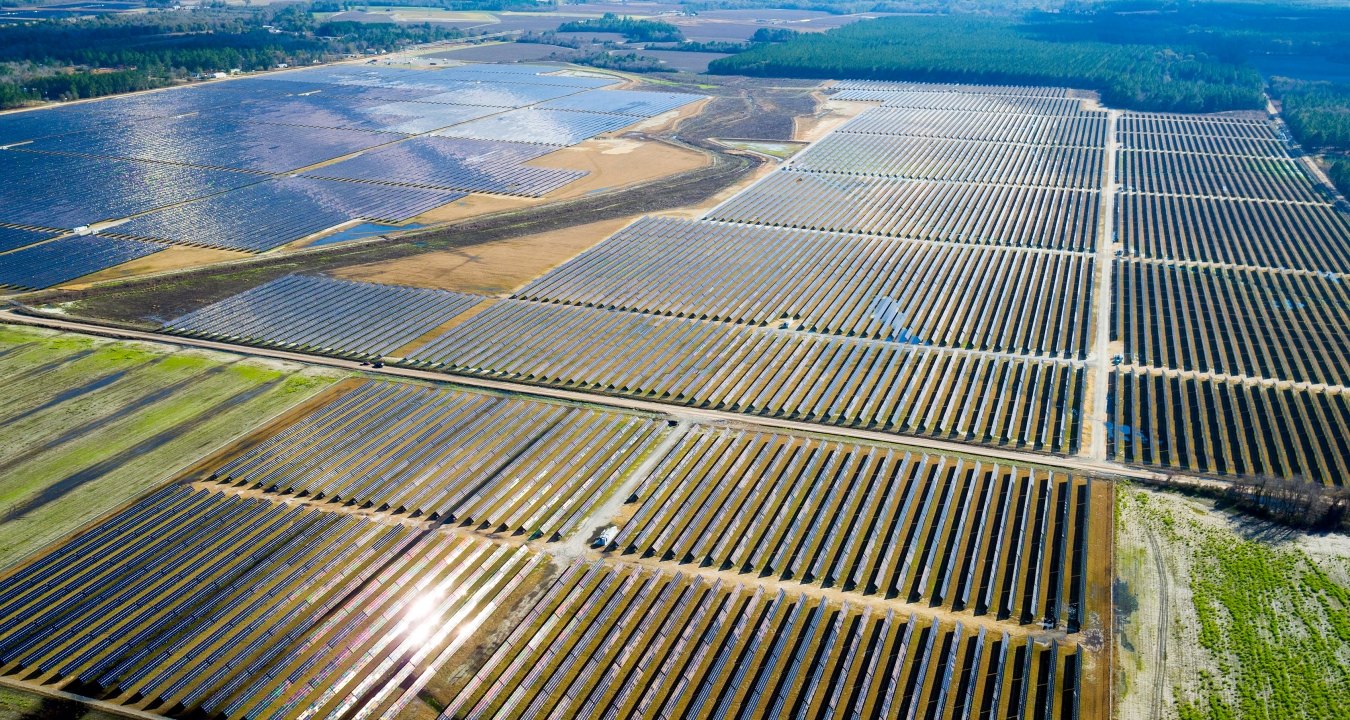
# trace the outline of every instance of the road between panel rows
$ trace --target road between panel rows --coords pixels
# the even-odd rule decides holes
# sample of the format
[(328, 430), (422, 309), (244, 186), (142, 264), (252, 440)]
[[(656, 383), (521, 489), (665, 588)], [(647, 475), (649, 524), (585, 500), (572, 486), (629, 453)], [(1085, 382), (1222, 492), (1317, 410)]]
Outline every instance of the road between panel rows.
[(448, 384), (659, 415), (679, 421), (740, 425), (912, 447), (941, 453), (971, 455), (1022, 465), (1035, 465), (1102, 477), (1121, 478), (1154, 484), (1180, 483), (1195, 489), (1219, 490), (1227, 486), (1223, 483), (1197, 478), (1185, 478), (1082, 456), (1059, 456), (952, 441), (752, 415), (726, 411), (690, 407), (636, 398), (561, 389), (547, 386), (387, 365), (379, 368), (364, 366), (358, 361), (308, 353), (242, 345), (160, 333), (119, 328), (65, 319), (16, 313), (10, 310), (0, 310), (0, 322), (33, 326), (124, 340), (135, 340), (198, 348), (341, 369), (365, 374)]

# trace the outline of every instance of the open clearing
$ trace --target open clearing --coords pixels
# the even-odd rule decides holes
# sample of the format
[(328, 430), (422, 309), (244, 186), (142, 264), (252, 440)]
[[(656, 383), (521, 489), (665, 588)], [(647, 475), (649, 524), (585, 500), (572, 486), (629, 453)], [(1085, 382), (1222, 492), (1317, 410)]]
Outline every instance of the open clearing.
[(146, 343), (123, 343), (15, 326), (0, 326), (0, 380), (8, 390), (1, 414), (5, 440), (0, 452), (0, 565), (7, 565), (165, 480), (206, 453), (333, 382), (335, 372)]
[(1350, 542), (1344, 537), (1301, 534), (1217, 509), (1212, 502), (1124, 486), (1117, 493), (1117, 717), (1123, 720), (1174, 718), (1312, 719), (1337, 717), (1350, 697)]
[(514, 291), (532, 279), (559, 266), (635, 220), (636, 216), (606, 220), (533, 235), (450, 250), (429, 252), (409, 258), (345, 267), (331, 273), (337, 277), (368, 282), (396, 284), (490, 295), (506, 294)]

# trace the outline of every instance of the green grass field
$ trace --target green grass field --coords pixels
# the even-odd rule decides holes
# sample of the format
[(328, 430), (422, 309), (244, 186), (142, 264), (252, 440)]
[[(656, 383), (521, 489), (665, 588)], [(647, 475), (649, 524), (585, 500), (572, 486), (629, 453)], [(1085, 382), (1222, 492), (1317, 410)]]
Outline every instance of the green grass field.
[(148, 343), (132, 343), (11, 326), (0, 326), (0, 384), (7, 388), (6, 402), (0, 406), (0, 567), (8, 566), (35, 550), (167, 479), (197, 460), (334, 382), (340, 375), (333, 371)]

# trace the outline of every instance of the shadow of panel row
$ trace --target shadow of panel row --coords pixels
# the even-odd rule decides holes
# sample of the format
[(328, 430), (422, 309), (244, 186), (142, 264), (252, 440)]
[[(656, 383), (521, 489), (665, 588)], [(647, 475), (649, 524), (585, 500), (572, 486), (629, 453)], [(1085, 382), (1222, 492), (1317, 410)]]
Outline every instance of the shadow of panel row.
[(1190, 472), (1254, 476), (1266, 475), (1340, 486), (1350, 477), (1350, 448), (1343, 441), (1350, 433), (1350, 393), (1308, 390), (1268, 381), (1248, 382), (1170, 376), (1144, 370), (1113, 370), (1109, 401), (1108, 452), (1119, 461), (1168, 467)]
[(466, 391), (442, 390), (402, 383), (354, 382), (341, 385), (325, 402), (212, 469), (211, 478), (221, 482), (476, 526), (482, 529), (554, 538), (579, 529), (580, 522), (660, 439), (665, 425), (653, 418)]
[(516, 626), (482, 670), (462, 683), (440, 717), (448, 719), (502, 717), (624, 718), (628, 717), (805, 718), (979, 717), (1072, 718), (1078, 714), (1084, 652), (1073, 645), (915, 615), (748, 586), (625, 566), (585, 565), (574, 563)]
[(813, 332), (970, 349), (1077, 358), (1085, 356), (1092, 281), (1092, 258), (1083, 254), (1035, 252), (1011, 248), (940, 244), (877, 237), (663, 218), (645, 218), (519, 290), (516, 298), (764, 326), (774, 325)]
[(1350, 295), (1341, 279), (1303, 273), (1284, 273), (1253, 269), (1191, 267), (1136, 260), (1116, 260), (1114, 340), (1122, 340), (1125, 359), (1128, 363), (1232, 375), (1240, 375), (1342, 386), (1350, 385), (1350, 369), (1344, 361), (1350, 352)]
[(175, 717), (266, 717), (343, 716), (355, 708), (394, 715), (410, 702), (444, 660), (462, 647), (499, 604), (528, 578), (541, 559), (523, 550), (335, 513), (175, 486), (158, 492), (0, 579), (0, 662), (7, 677), (70, 690), (137, 709)]
[(375, 360), (393, 353), (484, 300), (480, 296), (436, 290), (351, 281), (312, 276), (290, 275), (258, 286), (167, 322), (162, 329), (176, 334)]
[(803, 436), (697, 428), (682, 438), (634, 494), (638, 507), (613, 542), (617, 549), (665, 559), (782, 578), (969, 613), (1076, 631), (1089, 612), (1084, 607), (1089, 522), (1108, 522), (1091, 516), (1088, 480), (1063, 474), (872, 445), (821, 440)]
[(1078, 442), (1084, 368), (1078, 363), (932, 349), (899, 342), (872, 341), (570, 306), (503, 300), (408, 355), (409, 363), (448, 371), (608, 392), (695, 406), (902, 433), (1071, 453)]

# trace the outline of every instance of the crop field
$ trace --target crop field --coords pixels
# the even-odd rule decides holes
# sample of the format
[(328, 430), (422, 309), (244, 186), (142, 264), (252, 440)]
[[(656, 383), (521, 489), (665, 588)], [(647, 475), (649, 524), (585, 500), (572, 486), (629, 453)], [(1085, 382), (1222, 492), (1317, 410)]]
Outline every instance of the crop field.
[(446, 718), (527, 717), (843, 717), (1072, 717), (1077, 712), (1081, 658), (1074, 647), (937, 619), (730, 583), (632, 568), (573, 564), (513, 632), (484, 669), (472, 677), (442, 714)]
[(483, 541), (452, 538), (407, 526), (370, 522), (352, 516), (174, 486), (155, 493), (91, 531), (51, 551), (12, 575), (0, 593), (0, 657), (6, 671), (41, 681), (71, 680), (84, 692), (164, 714), (200, 713), (230, 717), (341, 715), (360, 705), (363, 711), (397, 711), (444, 656), (454, 652), (541, 560), (536, 555)]
[(687, 434), (636, 492), (642, 504), (613, 541), (620, 550), (792, 579), (863, 593), (1049, 627), (1079, 630), (1086, 573), (1088, 522), (1105, 522), (1090, 511), (1088, 481), (1060, 474), (881, 447), (772, 434), (705, 430)]
[(1025, 252), (1008, 248), (929, 243), (854, 235), (648, 217), (632, 225), (590, 251), (516, 292), (515, 298), (676, 317), (782, 327), (808, 332), (961, 348), (1080, 358), (1084, 357), (1091, 295), (1092, 257), (1078, 253)]
[(210, 471), (212, 479), (222, 482), (423, 516), (491, 529), (557, 537), (580, 529), (579, 523), (659, 438), (662, 425), (654, 419), (470, 392), (436, 390), (405, 384), (366, 382), (340, 388), (343, 392), (266, 439)]
[(147, 343), (121, 343), (13, 326), (0, 326), (0, 381), (6, 389), (0, 415), (6, 441), (0, 450), (0, 566), (6, 565), (151, 487), (204, 454), (333, 382), (333, 374), (285, 364), (243, 360), (237, 356), (181, 350)]
[(1078, 441), (1079, 420), (1074, 410), (1082, 397), (1083, 368), (1075, 363), (930, 349), (903, 343), (872, 341), (519, 301), (501, 301), (407, 356), (415, 364), (452, 371), (641, 396), (669, 402), (849, 426), (1072, 453)]
[(483, 297), (442, 291), (293, 275), (266, 283), (166, 323), (163, 329), (176, 334), (371, 359), (387, 356), (482, 301)]
[(1350, 355), (1350, 327), (1345, 323), (1344, 309), (1350, 306), (1350, 295), (1339, 277), (1243, 268), (1198, 268), (1125, 259), (1116, 263), (1117, 336), (1122, 340), (1126, 362), (1219, 374), (1274, 378), (1337, 386), (1350, 386), (1350, 369), (1343, 360)]
[[(540, 197), (583, 177), (586, 171), (526, 166), (525, 161), (703, 99), (699, 94), (604, 89), (619, 78), (540, 65), (477, 65), (438, 69), (325, 66), (0, 116), (0, 174), (11, 180), (0, 196), (0, 284), (25, 289), (44, 288), (125, 263), (126, 238), (261, 253), (359, 220), (394, 225), (461, 199), (471, 192)], [(80, 261), (66, 270), (47, 272), (8, 253), (64, 233), (80, 231)], [(547, 109), (535, 107), (550, 100), (560, 104)], [(92, 236), (80, 229), (99, 224)]]

